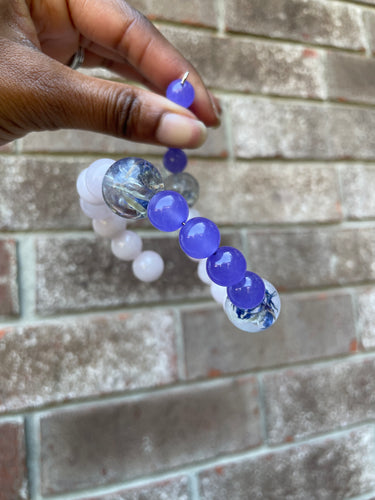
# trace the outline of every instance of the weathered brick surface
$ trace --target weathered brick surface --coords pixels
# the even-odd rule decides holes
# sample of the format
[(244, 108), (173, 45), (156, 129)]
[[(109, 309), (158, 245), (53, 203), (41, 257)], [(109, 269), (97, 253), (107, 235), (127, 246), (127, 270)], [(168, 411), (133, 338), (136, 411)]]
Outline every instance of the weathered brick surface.
[(249, 449), (261, 443), (261, 435), (256, 381), (252, 377), (235, 381), (230, 381), (198, 388), (183, 388), (148, 396), (140, 396), (124, 402), (48, 413), (41, 420), (41, 480), (43, 494), (72, 491), (103, 484), (108, 484), (197, 461), (224, 453)]
[(0, 158), (0, 194), (1, 198), (0, 211), (0, 229), (21, 230), (50, 229), (54, 228), (58, 229), (89, 226), (89, 220), (80, 210), (75, 184), (79, 172), (88, 166), (94, 160), (88, 159), (46, 157), (42, 159), (30, 157), (4, 156)]
[(375, 234), (372, 225), (355, 228), (343, 228), (339, 227), (331, 228), (320, 227), (288, 230), (276, 230), (248, 231), (247, 236), (249, 262), (252, 269), (269, 280), (277, 287), (283, 290), (299, 289), (307, 287), (320, 287), (365, 282), (375, 279), (375, 268), (371, 265), (375, 258)]
[(98, 496), (85, 498), (81, 500), (190, 500), (191, 496), (188, 478), (184, 477), (179, 477), (181, 478), (166, 480), (162, 482), (153, 483), (135, 488), (123, 489), (110, 494), (106, 494)]
[(368, 58), (334, 52), (328, 52), (326, 58), (327, 94), (329, 98), (334, 99), (366, 103), (375, 103), (375, 92), (373, 84), (375, 76), (375, 61)]
[(204, 472), (200, 475), (201, 500), (242, 500), (246, 499), (257, 500), (278, 500), (282, 499), (295, 500), (340, 500), (368, 492), (375, 486), (375, 472), (372, 458), (374, 451), (373, 433), (370, 427), (342, 435), (334, 439), (317, 440), (308, 444), (292, 447), (285, 451), (262, 454), (253, 459), (220, 466)]
[(0, 424), (0, 500), (24, 500), (28, 499), (27, 472), (26, 474), (24, 428), (22, 423), (18, 421), (8, 421)]
[(355, 341), (353, 315), (350, 295), (345, 294), (324, 294), (295, 297), (282, 296), (280, 317), (275, 325), (265, 332), (258, 334), (246, 334), (233, 327), (221, 309), (186, 310), (182, 314), (187, 372), (188, 378), (215, 376), (226, 373), (257, 369), (282, 364), (349, 353)]
[(18, 315), (19, 311), (18, 285), (17, 268), (16, 241), (12, 239), (0, 240), (0, 315), (9, 316), (13, 316)]
[(363, 31), (361, 21), (361, 11), (352, 5), (333, 1), (327, 2), (319, 0), (255, 0), (250, 3), (246, 0), (230, 0), (225, 2), (226, 12), (226, 25), (228, 30), (263, 35), (267, 37), (283, 38), (318, 44), (329, 45), (356, 50), (364, 50)]
[[(374, 31), (375, 27), (375, 13), (373, 9), (363, 9), (362, 11), (362, 15), (364, 24), (366, 31), (368, 43), (369, 47), (373, 54), (375, 51), (375, 35)], [(367, 4), (368, 3), (372, 3), (374, 5), (375, 5), (375, 1), (373, 0), (368, 0)]]
[(198, 25), (214, 27), (217, 23), (217, 13), (215, 0), (206, 0), (203, 2), (199, 0), (193, 0), (189, 2), (175, 3), (172, 10), (171, 5), (168, 0), (132, 0), (131, 5), (137, 9), (152, 20), (158, 19), (163, 20), (182, 22), (187, 25)]
[(362, 347), (366, 349), (373, 349), (375, 346), (375, 325), (374, 321), (375, 307), (375, 291), (374, 287), (367, 287), (369, 288), (357, 291), (357, 323), (358, 333), (360, 337)]
[(264, 376), (264, 388), (268, 437), (271, 443), (278, 443), (313, 434), (344, 427), (351, 424), (365, 421), (375, 416), (374, 396), (375, 392), (375, 359), (370, 359), (337, 362), (326, 366), (304, 367)]
[[(196, 272), (197, 264), (189, 259), (181, 250), (177, 238), (145, 238), (143, 248), (158, 251), (165, 261), (165, 269), (163, 275), (158, 281), (151, 283), (141, 282), (132, 275), (131, 263), (119, 260), (111, 253), (109, 241), (93, 237), (84, 238), (66, 238), (54, 237), (37, 239), (37, 301), (36, 306), (39, 313), (48, 314), (70, 310), (83, 310), (89, 308), (101, 308), (143, 303), (155, 303), (168, 300), (195, 299), (210, 297), (209, 288), (199, 280)], [(230, 244), (237, 241), (236, 236), (229, 235), (221, 240)]]
[(343, 199), (343, 212), (346, 217), (352, 219), (360, 219), (371, 218), (375, 216), (375, 198), (373, 195), (375, 188), (375, 165), (365, 163), (363, 164), (348, 164), (339, 165), (339, 169), (341, 180)]
[(319, 159), (323, 158), (332, 159), (342, 159), (347, 158), (370, 159), (375, 157), (375, 136), (372, 132), (375, 126), (375, 109), (350, 106), (335, 105), (331, 106), (322, 106), (314, 104), (274, 101), (244, 97), (234, 97), (229, 100), (230, 111), (233, 128), (234, 145), (237, 156), (243, 158), (266, 157), (303, 158)]
[(212, 218), (216, 223), (227, 224), (294, 223), (312, 221), (323, 222), (341, 220), (341, 210), (337, 176), (335, 166), (324, 164), (266, 162), (254, 162), (250, 163), (240, 162), (214, 162), (206, 163), (194, 160), (189, 163), (189, 171), (200, 181), (200, 197), (199, 206), (202, 214)]
[(6, 411), (34, 407), (52, 402), (70, 400), (76, 398), (90, 397), (144, 387), (157, 386), (175, 381), (177, 376), (175, 341), (175, 321), (172, 313), (165, 311), (136, 312), (138, 313), (91, 317), (75, 320), (37, 324), (23, 327), (9, 327), (1, 330), (0, 347), (0, 411)]
[(325, 84), (323, 78), (323, 54), (315, 50), (305, 50), (300, 47), (233, 38), (223, 38), (200, 32), (196, 32), (178, 28), (163, 27), (162, 32), (199, 70), (207, 84), (216, 88), (246, 92), (306, 97), (322, 98), (325, 94)]

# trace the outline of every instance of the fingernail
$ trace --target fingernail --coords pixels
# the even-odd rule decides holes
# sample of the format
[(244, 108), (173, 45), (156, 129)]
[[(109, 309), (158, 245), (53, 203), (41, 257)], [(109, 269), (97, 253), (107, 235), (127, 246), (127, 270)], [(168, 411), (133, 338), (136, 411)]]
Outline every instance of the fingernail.
[(159, 142), (171, 147), (188, 147), (193, 148), (201, 146), (204, 142), (207, 136), (207, 130), (205, 125), (201, 122), (179, 114), (167, 113), (161, 117), (160, 123), (156, 132), (156, 137)]
[(218, 99), (210, 92), (208, 92), (211, 102), (213, 108), (215, 112), (216, 116), (219, 122), (221, 120), (222, 110), (219, 99)]

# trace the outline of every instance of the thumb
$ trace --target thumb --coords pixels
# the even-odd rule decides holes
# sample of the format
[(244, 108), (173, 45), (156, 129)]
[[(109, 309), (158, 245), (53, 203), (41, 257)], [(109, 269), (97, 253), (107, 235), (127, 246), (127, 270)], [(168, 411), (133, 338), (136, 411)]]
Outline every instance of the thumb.
[(17, 64), (8, 64), (5, 71), (0, 74), (0, 141), (5, 142), (20, 137), (33, 130), (50, 130), (63, 128), (82, 129), (104, 133), (135, 141), (159, 144), (171, 147), (191, 148), (200, 146), (206, 138), (206, 127), (189, 111), (156, 94), (132, 86), (91, 77), (75, 71), (52, 59), (33, 48), (20, 46), (13, 50), (11, 61), (17, 61)]

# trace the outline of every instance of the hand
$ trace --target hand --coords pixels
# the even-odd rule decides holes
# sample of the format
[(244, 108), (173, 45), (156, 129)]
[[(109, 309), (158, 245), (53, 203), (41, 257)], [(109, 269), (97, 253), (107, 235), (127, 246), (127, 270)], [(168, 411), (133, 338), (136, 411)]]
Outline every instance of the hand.
[[(197, 147), (205, 140), (207, 126), (218, 125), (217, 102), (207, 90), (195, 70), (143, 15), (121, 0), (0, 0), (0, 145), (20, 137), (31, 131), (65, 128), (83, 129), (105, 133), (132, 140), (178, 147)], [(132, 86), (90, 77), (71, 69), (67, 65), (80, 46), (85, 50), (85, 67), (102, 66), (147, 86), (152, 92)], [(189, 80), (195, 88), (196, 97), (190, 111), (175, 105), (162, 96), (170, 82), (183, 76), (186, 71), (190, 71)]]

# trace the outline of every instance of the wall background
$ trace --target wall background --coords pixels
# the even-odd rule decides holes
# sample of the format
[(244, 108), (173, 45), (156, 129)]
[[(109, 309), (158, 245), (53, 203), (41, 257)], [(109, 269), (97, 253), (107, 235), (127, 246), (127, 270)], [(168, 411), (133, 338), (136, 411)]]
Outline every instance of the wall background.
[(375, 141), (375, 1), (287, 0), (192, 0), (188, 1), (147, 0), (130, 2), (150, 17), (167, 37), (195, 64), (224, 106), (223, 125), (212, 133), (204, 146), (190, 154), (189, 170), (201, 184), (200, 211), (220, 225), (225, 243), (239, 246), (247, 256), (252, 268), (277, 286), (282, 293), (282, 314), (276, 326), (262, 335), (244, 335), (233, 328), (195, 274), (196, 266), (179, 251), (176, 241), (141, 225), (146, 248), (155, 248), (165, 257), (167, 268), (163, 279), (150, 287), (133, 279), (129, 266), (111, 255), (108, 242), (94, 237), (87, 218), (80, 211), (75, 190), (76, 175), (95, 158), (143, 155), (160, 166), (163, 148), (132, 144), (104, 136), (74, 131), (32, 134), (0, 151), (0, 315), (0, 499), (205, 500), (375, 498)]

